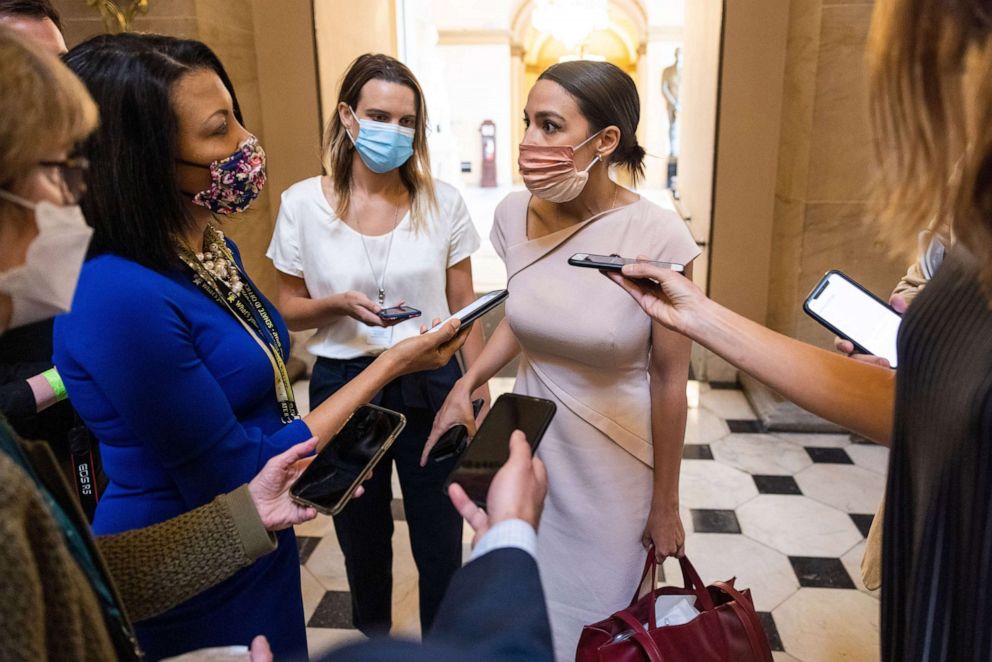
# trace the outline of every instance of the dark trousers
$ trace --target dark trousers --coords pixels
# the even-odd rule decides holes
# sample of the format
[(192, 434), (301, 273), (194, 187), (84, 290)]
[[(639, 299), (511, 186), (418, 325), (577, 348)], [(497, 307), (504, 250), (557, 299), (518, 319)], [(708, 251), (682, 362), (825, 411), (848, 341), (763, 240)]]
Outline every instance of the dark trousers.
[[(372, 399), (372, 403), (405, 414), (406, 426), (390, 450), (374, 470), (372, 478), (364, 483), (365, 495), (351, 501), (334, 519), (336, 536), (344, 554), (351, 595), (354, 626), (369, 636), (387, 633), (391, 626), (392, 569), (392, 461), (396, 464), (414, 559), (419, 573), (419, 604), (422, 631), (426, 634), (432, 624), (451, 578), (461, 566), (462, 548), (462, 521), (442, 488), (454, 465), (455, 459), (420, 467), (419, 460), (435, 415), (460, 373), (457, 363), (453, 361), (438, 370), (401, 377), (389, 384)], [(370, 364), (371, 358), (336, 360), (319, 358), (314, 368), (310, 384), (310, 407), (318, 406)]]

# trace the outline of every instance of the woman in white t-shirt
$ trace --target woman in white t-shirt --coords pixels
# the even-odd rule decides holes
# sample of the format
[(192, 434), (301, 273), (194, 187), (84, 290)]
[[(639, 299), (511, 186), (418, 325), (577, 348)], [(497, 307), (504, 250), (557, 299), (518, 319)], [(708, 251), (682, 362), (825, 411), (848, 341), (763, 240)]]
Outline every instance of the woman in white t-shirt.
[[(342, 80), (337, 109), (327, 128), (323, 148), (326, 176), (300, 181), (284, 192), (273, 238), (267, 254), (280, 273), (279, 308), (291, 330), (317, 329), (307, 347), (317, 358), (310, 385), (310, 406), (318, 405), (362, 371), (376, 355), (401, 340), (419, 333), (421, 323), (445, 317), (474, 300), (470, 256), (481, 244), (460, 194), (450, 185), (431, 179), (426, 137), (426, 105), (418, 82), (406, 66), (389, 56), (365, 54), (354, 61)], [(420, 615), (423, 632), (428, 631), (452, 574), (461, 566), (461, 519), (442, 490), (454, 460), (419, 465), (419, 457), (435, 415), (461, 373), (454, 360), (442, 369), (397, 379), (376, 395), (372, 402), (405, 414), (408, 425), (366, 484), (364, 498), (352, 501), (335, 519), (335, 530), (343, 551), (351, 593), (354, 626), (367, 634), (388, 632), (391, 625), (392, 558), (391, 461), (396, 463), (414, 556), (419, 572)], [(419, 318), (400, 321), (381, 318), (379, 311), (402, 303), (423, 312)], [(476, 327), (463, 347), (463, 361), (469, 366), (483, 349), (481, 329)], [(484, 389), (475, 395), (489, 400)]]

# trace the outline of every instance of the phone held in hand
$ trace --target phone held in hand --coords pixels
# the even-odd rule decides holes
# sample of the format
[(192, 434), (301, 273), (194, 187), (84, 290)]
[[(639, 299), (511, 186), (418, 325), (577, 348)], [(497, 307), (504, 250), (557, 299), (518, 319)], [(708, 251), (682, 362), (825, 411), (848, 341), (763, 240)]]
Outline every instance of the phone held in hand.
[(377, 314), (382, 320), (391, 321), (405, 320), (420, 317), (423, 313), (415, 308), (403, 305), (381, 309)]
[[(442, 434), (428, 455), (429, 460), (436, 462), (442, 462), (459, 455), (464, 451), (468, 444), (468, 431), (465, 425), (459, 424), (452, 427)], [(472, 400), (473, 415), (477, 418), (485, 401), (481, 399)]]
[(622, 257), (618, 255), (602, 255), (582, 253), (577, 253), (569, 258), (568, 264), (572, 266), (595, 269), (603, 271), (620, 272), (624, 265), (638, 263), (649, 264), (661, 268), (683, 273), (686, 267), (682, 264), (670, 262), (643, 260)]
[(406, 420), (403, 414), (367, 403), (357, 409), (340, 430), (324, 447), (290, 489), (290, 497), (299, 504), (313, 507), (322, 514), (335, 515), (341, 511), (352, 497), (355, 490), (386, 453), (406, 424)]
[(556, 412), (556, 405), (550, 400), (510, 393), (506, 393), (498, 398), (474, 438), (468, 445), (445, 484), (445, 493), (451, 483), (458, 483), (477, 506), (484, 507), (491, 482), (497, 472), (509, 458), (509, 442), (511, 434), (516, 430), (524, 431), (532, 450), (536, 450)]
[(433, 328), (428, 332), (435, 332), (454, 319), (460, 320), (462, 328), (467, 326), (497, 307), (505, 301), (509, 294), (507, 290), (503, 289), (490, 292), (480, 297), (470, 304), (462, 309), (456, 312), (448, 318)]
[(858, 352), (886, 358), (893, 369), (897, 366), (897, 335), (902, 319), (901, 315), (879, 298), (855, 281), (840, 271), (831, 270), (819, 281), (804, 302), (803, 309), (811, 317), (836, 335), (852, 342)]

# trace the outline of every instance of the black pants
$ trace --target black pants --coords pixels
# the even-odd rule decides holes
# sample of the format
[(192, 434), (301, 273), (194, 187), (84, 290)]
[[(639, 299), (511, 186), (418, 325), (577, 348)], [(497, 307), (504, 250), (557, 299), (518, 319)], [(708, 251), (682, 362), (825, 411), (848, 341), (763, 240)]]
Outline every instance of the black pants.
[[(451, 578), (461, 566), (462, 520), (443, 491), (444, 482), (454, 466), (454, 459), (420, 468), (419, 460), (435, 415), (460, 373), (456, 361), (438, 370), (401, 377), (389, 384), (373, 398), (372, 403), (403, 413), (407, 420), (406, 426), (390, 450), (373, 472), (372, 478), (364, 483), (365, 495), (351, 501), (334, 520), (336, 534), (344, 555), (351, 594), (354, 626), (369, 636), (387, 633), (391, 626), (392, 569), (392, 460), (396, 463), (413, 554), (419, 574), (419, 599), (421, 627), (425, 634), (430, 628)], [(316, 407), (361, 372), (373, 359), (334, 360), (319, 358), (314, 368), (310, 384), (310, 407)]]

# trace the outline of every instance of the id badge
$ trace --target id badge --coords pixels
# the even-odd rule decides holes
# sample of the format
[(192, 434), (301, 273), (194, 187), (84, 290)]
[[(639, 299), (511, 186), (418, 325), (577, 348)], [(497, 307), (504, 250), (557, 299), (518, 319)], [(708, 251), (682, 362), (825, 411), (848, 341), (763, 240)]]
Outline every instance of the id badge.
[(366, 331), (366, 341), (368, 345), (379, 348), (386, 349), (392, 345), (393, 327), (368, 327)]

